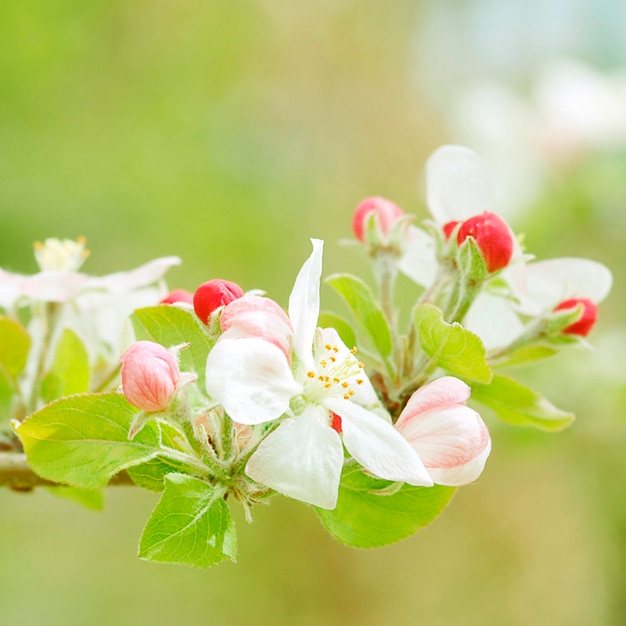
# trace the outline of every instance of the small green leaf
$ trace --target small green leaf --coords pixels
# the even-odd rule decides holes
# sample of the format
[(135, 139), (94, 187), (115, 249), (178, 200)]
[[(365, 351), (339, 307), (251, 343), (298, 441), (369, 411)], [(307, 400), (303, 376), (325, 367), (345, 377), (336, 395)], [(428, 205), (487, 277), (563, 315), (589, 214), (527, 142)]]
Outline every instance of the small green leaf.
[(440, 309), (431, 304), (424, 304), (415, 308), (413, 312), (415, 325), (421, 347), (426, 354), (440, 367), (447, 370), (451, 374), (467, 380), (483, 383), (490, 382), (492, 375), (484, 345), (479, 337), (456, 322), (451, 324), (446, 322)]
[(235, 526), (223, 497), (224, 492), (201, 480), (187, 475), (174, 473), (166, 476), (164, 492), (144, 530), (139, 544), (139, 557), (151, 561), (184, 564), (200, 567), (209, 567), (225, 560), (235, 561), (237, 549)]
[(463, 277), (468, 281), (476, 283), (483, 281), (490, 275), (483, 255), (475, 239), (471, 236), (466, 238), (458, 249), (457, 258), (457, 263)]
[(28, 333), (20, 323), (10, 318), (4, 317), (0, 317), (0, 363), (9, 375), (14, 378), (21, 373), (26, 364), (31, 343), (31, 339)]
[(368, 285), (357, 277), (347, 274), (336, 274), (327, 278), (326, 282), (342, 296), (357, 321), (367, 333), (379, 353), (385, 357), (390, 356), (393, 350), (392, 334), (382, 309), (376, 301), (374, 295)]
[(177, 345), (190, 343), (189, 347), (180, 351), (180, 366), (182, 371), (197, 373), (198, 378), (198, 387), (203, 390), (205, 386), (205, 373), (207, 356), (214, 343), (200, 327), (195, 317), (189, 312), (174, 306), (160, 305), (136, 310), (131, 318), (137, 338), (156, 342), (167, 348)]
[(71, 329), (65, 328), (57, 344), (51, 368), (41, 382), (41, 395), (46, 404), (60, 397), (75, 394), (84, 393), (89, 390), (90, 378), (90, 372), (89, 355), (81, 339)]
[[(337, 507), (333, 510), (317, 509), (317, 513), (326, 529), (337, 539), (347, 545), (360, 548), (374, 548), (397, 542), (411, 535), (434, 520), (445, 508), (455, 492), (456, 488), (437, 485), (430, 487), (416, 487), (404, 484), (398, 491), (389, 490), (390, 482), (367, 476), (360, 468), (354, 466), (344, 469), (340, 488)], [(386, 492), (392, 495), (376, 495), (376, 491)]]
[(15, 386), (14, 382), (1, 364), (0, 367), (0, 428), (9, 423), (13, 416), (13, 404), (15, 392)]
[(472, 390), (472, 399), (492, 409), (501, 420), (512, 425), (533, 427), (545, 431), (559, 431), (568, 426), (576, 417), (571, 413), (562, 411), (556, 407), (544, 397), (528, 387), (512, 379), (496, 373), (490, 385), (473, 385)]
[(129, 404), (121, 394), (107, 393), (65, 397), (50, 404), (28, 417), (17, 429), (30, 465), (37, 474), (49, 480), (87, 489), (93, 489), (105, 486), (111, 477), (122, 470), (155, 457), (161, 450), (156, 425), (148, 424), (132, 441), (128, 441), (128, 430), (137, 409)]
[(341, 317), (333, 313), (327, 312), (321, 312), (318, 319), (318, 326), (322, 328), (334, 328), (337, 332), (344, 343), (349, 348), (354, 348), (357, 344), (356, 335), (348, 322)]
[(539, 344), (532, 344), (521, 347), (509, 354), (498, 358), (492, 363), (492, 367), (506, 367), (530, 364), (550, 357), (557, 353), (558, 349), (549, 345)]
[(58, 498), (74, 502), (90, 510), (97, 511), (103, 510), (104, 506), (104, 495), (102, 490), (86, 489), (82, 489), (64, 486), (46, 487), (51, 494)]

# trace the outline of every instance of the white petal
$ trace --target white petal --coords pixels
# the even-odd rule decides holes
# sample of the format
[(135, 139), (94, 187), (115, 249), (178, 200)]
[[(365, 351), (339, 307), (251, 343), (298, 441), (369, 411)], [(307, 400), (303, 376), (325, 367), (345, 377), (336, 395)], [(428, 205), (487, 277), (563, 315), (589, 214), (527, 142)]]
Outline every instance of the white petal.
[(311, 369), (312, 363), (312, 356), (311, 352), (314, 335), (319, 315), (320, 299), (319, 292), (322, 267), (323, 241), (316, 239), (311, 239), (314, 251), (303, 265), (297, 277), (289, 299), (289, 316), (292, 322), (294, 330), (294, 351), (297, 356), (304, 364), (307, 369)]
[(600, 263), (585, 258), (559, 258), (527, 264), (525, 274), (526, 290), (516, 294), (520, 300), (519, 311), (529, 315), (539, 315), (553, 309), (558, 303), (571, 298), (588, 298), (597, 303), (601, 302), (608, 294), (612, 285), (612, 275), (609, 269)]
[(324, 400), (324, 406), (341, 417), (344, 443), (351, 455), (364, 467), (378, 477), (389, 480), (406, 482), (418, 486), (432, 486), (433, 482), (416, 452), (397, 430), (382, 418), (350, 401), (335, 399)]
[(406, 246), (403, 255), (398, 264), (399, 269), (416, 283), (425, 287), (431, 286), (435, 280), (439, 266), (436, 256), (435, 244), (433, 238), (425, 232), (419, 228), (414, 226), (409, 226)]
[(268, 486), (285, 495), (325, 509), (334, 509), (337, 503), (338, 491), (343, 462), (343, 449), (339, 435), (328, 425), (326, 410), (310, 405), (301, 416), (285, 419), (278, 428), (264, 439), (250, 459), (246, 467), (246, 474), (257, 482)]
[(180, 257), (170, 256), (155, 259), (132, 270), (125, 272), (120, 272), (100, 277), (91, 277), (86, 285), (87, 288), (102, 289), (116, 293), (122, 293), (130, 291), (137, 288), (147, 286), (160, 280), (171, 266), (179, 265), (181, 261)]
[(463, 321), (464, 326), (479, 336), (488, 350), (507, 346), (520, 335), (524, 327), (514, 310), (512, 302), (504, 298), (483, 292), (477, 297)]
[(73, 299), (88, 282), (88, 277), (84, 274), (76, 272), (69, 272), (45, 271), (24, 278), (19, 287), (22, 294), (34, 300), (63, 303)]
[(206, 388), (208, 393), (221, 404), (234, 421), (244, 424), (258, 424), (276, 419), (288, 410), (291, 398), (302, 391), (302, 387), (294, 380), (286, 358), (281, 350), (269, 342), (256, 338), (226, 339), (218, 341), (209, 354), (206, 366)]
[(396, 428), (400, 430), (406, 422), (411, 421), (419, 414), (429, 411), (449, 408), (455, 405), (464, 404), (470, 396), (471, 388), (460, 379), (450, 376), (444, 376), (422, 387), (413, 393), (396, 423)]
[[(490, 447), (490, 439), (488, 431), (479, 414), (464, 405), (457, 406), (441, 410), (433, 410), (415, 415), (410, 419), (396, 425), (401, 433), (417, 452), (424, 463), (434, 481), (443, 484), (453, 485), (466, 484), (452, 481), (461, 480), (468, 476), (474, 476), (469, 482), (475, 478), (473, 472), (482, 470), (486, 458), (485, 450)], [(484, 460), (473, 463), (479, 457)]]
[(491, 178), (486, 169), (482, 160), (474, 151), (461, 146), (447, 145), (436, 150), (427, 161), (426, 168), (427, 204), (436, 221), (442, 224), (454, 220), (464, 220), (485, 211), (493, 211), (494, 200)]

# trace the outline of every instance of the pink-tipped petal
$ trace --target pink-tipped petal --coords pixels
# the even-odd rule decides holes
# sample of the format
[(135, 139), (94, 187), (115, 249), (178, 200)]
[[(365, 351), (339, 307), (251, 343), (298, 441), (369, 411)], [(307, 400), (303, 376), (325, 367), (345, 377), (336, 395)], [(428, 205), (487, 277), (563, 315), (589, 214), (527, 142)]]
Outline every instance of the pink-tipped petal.
[(429, 411), (446, 409), (460, 404), (464, 404), (470, 396), (471, 390), (469, 386), (457, 378), (450, 376), (444, 376), (419, 389), (412, 395), (396, 423), (396, 428), (401, 429), (410, 423), (417, 417)]

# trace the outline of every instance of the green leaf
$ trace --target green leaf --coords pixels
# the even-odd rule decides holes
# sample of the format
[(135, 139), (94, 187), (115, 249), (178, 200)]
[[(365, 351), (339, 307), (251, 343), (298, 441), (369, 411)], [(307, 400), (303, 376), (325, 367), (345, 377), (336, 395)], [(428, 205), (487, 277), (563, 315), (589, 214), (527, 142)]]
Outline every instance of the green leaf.
[(31, 339), (28, 333), (20, 323), (10, 318), (4, 317), (0, 317), (0, 364), (10, 376), (14, 378), (21, 373), (26, 364), (31, 343)]
[(209, 567), (225, 560), (235, 561), (237, 549), (235, 526), (223, 497), (224, 492), (197, 478), (181, 474), (169, 474), (165, 479), (165, 489), (161, 498), (143, 532), (139, 547), (139, 557), (151, 561), (192, 565), (199, 567)]
[(477, 283), (485, 280), (490, 274), (488, 270), (482, 253), (475, 239), (470, 236), (462, 243), (458, 250), (457, 257), (457, 263), (463, 277), (468, 281)]
[(558, 348), (542, 344), (530, 344), (522, 347), (502, 357), (497, 358), (492, 364), (492, 367), (504, 367), (524, 365), (536, 362), (552, 356), (558, 352)]
[(447, 370), (451, 374), (467, 380), (482, 383), (489, 383), (493, 375), (487, 360), (486, 350), (480, 338), (472, 332), (466, 329), (458, 323), (449, 324), (444, 320), (441, 310), (432, 304), (422, 304), (414, 309), (413, 313), (415, 326), (420, 344), (424, 352), (440, 367)]
[(46, 404), (60, 397), (75, 394), (84, 393), (89, 390), (90, 378), (90, 368), (88, 352), (81, 339), (70, 329), (66, 327), (57, 344), (51, 368), (41, 382), (41, 395)]
[(23, 444), (30, 465), (37, 474), (49, 480), (87, 489), (93, 489), (105, 486), (111, 477), (122, 470), (155, 457), (161, 451), (157, 428), (154, 424), (148, 424), (132, 441), (128, 441), (128, 430), (137, 409), (129, 404), (121, 394), (109, 393), (66, 397), (46, 406), (29, 417), (16, 430)]
[(206, 361), (210, 350), (215, 344), (202, 329), (194, 316), (189, 312), (174, 306), (160, 305), (136, 310), (131, 318), (137, 338), (141, 340), (150, 340), (158, 343), (167, 348), (177, 345), (190, 343), (189, 347), (181, 351), (179, 356), (181, 371), (197, 373), (198, 378), (198, 387), (203, 390), (205, 386), (205, 379)]
[(97, 511), (103, 510), (104, 506), (104, 495), (101, 490), (87, 489), (82, 489), (64, 486), (55, 486), (46, 488), (51, 494), (58, 498), (74, 502), (90, 510)]
[(9, 423), (13, 416), (13, 403), (15, 391), (15, 386), (14, 382), (3, 366), (0, 364), (0, 428)]
[(492, 409), (501, 420), (512, 425), (533, 427), (545, 431), (559, 431), (568, 426), (576, 417), (571, 413), (562, 411), (556, 407), (543, 396), (526, 386), (512, 379), (496, 373), (490, 385), (473, 385), (472, 390), (472, 399)]
[[(456, 488), (437, 485), (430, 487), (416, 487), (404, 484), (399, 490), (388, 490), (392, 483), (366, 475), (360, 468), (352, 466), (343, 471), (337, 507), (333, 510), (317, 509), (317, 513), (326, 529), (337, 539), (347, 545), (360, 548), (368, 548), (379, 547), (399, 541), (411, 535), (434, 520), (445, 508), (455, 492)], [(386, 491), (391, 495), (376, 495), (376, 491)]]
[(344, 343), (348, 348), (354, 348), (357, 344), (356, 335), (348, 322), (341, 317), (331, 312), (321, 312), (318, 319), (318, 326), (322, 328), (334, 328), (337, 332)]
[(382, 309), (376, 301), (374, 295), (368, 285), (357, 277), (347, 274), (336, 274), (327, 278), (326, 282), (341, 295), (352, 312), (355, 318), (369, 336), (377, 350), (380, 354), (386, 357), (390, 356), (393, 350), (392, 335)]

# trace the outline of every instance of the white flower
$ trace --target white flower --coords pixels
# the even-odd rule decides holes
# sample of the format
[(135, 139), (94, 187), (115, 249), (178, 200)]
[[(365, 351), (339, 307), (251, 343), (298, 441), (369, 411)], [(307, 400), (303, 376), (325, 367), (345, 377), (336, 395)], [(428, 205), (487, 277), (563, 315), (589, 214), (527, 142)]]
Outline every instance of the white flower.
[(323, 241), (313, 240), (313, 252), (300, 270), (289, 300), (289, 316), (293, 330), (291, 341), (293, 356), (291, 362), (277, 345), (274, 335), (268, 341), (260, 334), (247, 335), (233, 325), (223, 334), (209, 355), (206, 370), (207, 390), (237, 423), (254, 425), (284, 417), (283, 421), (261, 443), (248, 462), (246, 473), (254, 480), (289, 496), (323, 508), (332, 509), (336, 506), (340, 478), (344, 459), (342, 441), (353, 458), (378, 477), (426, 487), (433, 484), (417, 453), (392, 426), (360, 364), (333, 329), (317, 329)]

